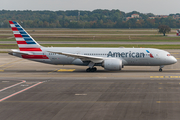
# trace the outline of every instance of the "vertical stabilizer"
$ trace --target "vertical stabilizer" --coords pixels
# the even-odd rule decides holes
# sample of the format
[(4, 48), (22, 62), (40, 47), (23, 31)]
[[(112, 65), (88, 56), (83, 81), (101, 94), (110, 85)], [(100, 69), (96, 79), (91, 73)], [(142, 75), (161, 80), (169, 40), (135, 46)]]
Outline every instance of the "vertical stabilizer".
[(29, 51), (38, 52), (42, 51), (41, 48), (41, 46), (27, 33), (17, 22), (13, 21), (9, 21), (11, 27), (16, 40), (20, 51)]
[(180, 29), (178, 30), (177, 31), (177, 36), (180, 36)]

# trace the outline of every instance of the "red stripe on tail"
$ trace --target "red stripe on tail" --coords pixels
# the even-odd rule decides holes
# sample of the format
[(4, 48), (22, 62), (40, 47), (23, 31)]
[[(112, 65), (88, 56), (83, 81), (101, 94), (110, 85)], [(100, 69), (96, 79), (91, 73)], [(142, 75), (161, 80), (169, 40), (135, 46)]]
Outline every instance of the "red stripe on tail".
[(21, 52), (22, 51), (43, 51), (39, 48), (19, 48)]
[(17, 31), (19, 30), (15, 27), (11, 27), (13, 31)]
[(26, 41), (17, 41), (17, 44), (27, 44)]
[(11, 21), (9, 21), (10, 24), (15, 24)]
[(22, 35), (20, 34), (14, 34), (15, 37), (21, 37), (22, 39)]

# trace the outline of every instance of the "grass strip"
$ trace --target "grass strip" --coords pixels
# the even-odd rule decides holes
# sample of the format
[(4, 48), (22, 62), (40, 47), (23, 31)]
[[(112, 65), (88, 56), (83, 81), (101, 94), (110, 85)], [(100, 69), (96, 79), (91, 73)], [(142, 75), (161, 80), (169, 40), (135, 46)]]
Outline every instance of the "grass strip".
[[(129, 45), (125, 44), (44, 44), (41, 46), (48, 47), (107, 47), (118, 48), (120, 47), (131, 48), (135, 47), (133, 48), (150, 48), (165, 49), (180, 49), (180, 45), (168, 45), (170, 44), (166, 45), (151, 45), (147, 44), (149, 45), (143, 44), (136, 45), (134, 44), (127, 44)], [(0, 49), (18, 49), (18, 48), (17, 44), (0, 44)]]
[(8, 53), (10, 52), (4, 51), (0, 51), (0, 53)]
[(116, 48), (120, 47), (131, 48), (135, 47), (133, 48), (150, 48), (165, 49), (180, 49), (180, 45), (147, 45), (141, 44), (137, 45), (133, 44), (126, 45), (128, 44), (43, 44), (44, 47), (52, 47), (50, 46), (57, 47), (109, 47)]

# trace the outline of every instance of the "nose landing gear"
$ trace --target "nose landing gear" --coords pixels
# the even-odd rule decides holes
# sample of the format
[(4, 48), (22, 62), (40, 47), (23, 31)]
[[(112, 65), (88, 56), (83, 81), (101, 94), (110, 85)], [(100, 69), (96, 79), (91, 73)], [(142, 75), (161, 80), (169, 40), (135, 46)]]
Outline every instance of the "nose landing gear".
[(160, 66), (159, 71), (160, 72), (162, 72), (162, 68), (165, 66), (163, 65), (164, 66)]

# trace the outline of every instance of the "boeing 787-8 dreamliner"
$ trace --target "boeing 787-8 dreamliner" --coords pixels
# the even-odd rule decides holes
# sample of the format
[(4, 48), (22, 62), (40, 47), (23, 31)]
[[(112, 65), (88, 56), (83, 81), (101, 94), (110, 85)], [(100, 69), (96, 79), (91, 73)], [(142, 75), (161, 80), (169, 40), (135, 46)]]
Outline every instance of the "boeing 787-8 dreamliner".
[(162, 50), (150, 48), (102, 48), (70, 47), (44, 47), (40, 45), (15, 21), (9, 21), (11, 27), (18, 45), (19, 49), (20, 50), (16, 50), (12, 49), (13, 50), (9, 54), (22, 58), (34, 61), (51, 64), (58, 65), (72, 65), (70, 64), (76, 65), (87, 66), (89, 67), (85, 70), (88, 72), (93, 72), (97, 70), (95, 66), (100, 66), (104, 67), (104, 69), (111, 71), (117, 71), (121, 70), (124, 66), (160, 66), (159, 71), (161, 72), (164, 65), (168, 65), (176, 63), (177, 61), (175, 57), (171, 56), (169, 52)]

